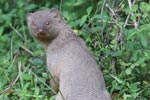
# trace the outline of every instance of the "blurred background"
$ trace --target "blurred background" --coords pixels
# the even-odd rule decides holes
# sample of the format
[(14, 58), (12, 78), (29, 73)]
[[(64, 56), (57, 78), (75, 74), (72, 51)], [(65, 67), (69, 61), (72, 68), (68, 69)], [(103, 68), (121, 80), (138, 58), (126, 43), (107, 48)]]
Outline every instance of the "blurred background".
[(150, 100), (150, 15), (150, 5), (149, 0), (0, 0), (0, 100), (53, 100), (55, 96), (52, 96), (52, 91), (49, 85), (50, 75), (46, 68), (45, 55), (44, 49), (42, 47), (38, 42), (31, 37), (27, 28), (26, 19), (26, 14), (30, 12), (39, 11), (37, 10), (52, 8), (56, 8), (60, 10), (62, 16), (66, 22), (73, 30), (78, 36), (85, 40), (89, 50), (94, 56), (101, 69), (102, 70), (107, 88), (113, 100)]

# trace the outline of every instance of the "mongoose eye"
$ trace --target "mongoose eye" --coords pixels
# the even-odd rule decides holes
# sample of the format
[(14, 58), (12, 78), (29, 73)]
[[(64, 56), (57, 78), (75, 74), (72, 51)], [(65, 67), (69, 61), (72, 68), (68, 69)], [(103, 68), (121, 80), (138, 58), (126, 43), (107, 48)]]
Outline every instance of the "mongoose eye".
[(49, 26), (50, 25), (50, 21), (48, 21), (47, 23), (46, 21), (46, 26)]
[(32, 22), (32, 26), (35, 27), (36, 25), (36, 23), (34, 22)]

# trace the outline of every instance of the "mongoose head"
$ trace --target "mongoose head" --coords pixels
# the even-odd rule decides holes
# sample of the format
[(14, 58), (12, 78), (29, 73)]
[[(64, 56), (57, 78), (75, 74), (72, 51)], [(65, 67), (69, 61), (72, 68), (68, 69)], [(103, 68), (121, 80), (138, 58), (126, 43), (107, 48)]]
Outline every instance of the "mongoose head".
[(58, 10), (54, 8), (51, 9), (38, 11), (33, 13), (28, 13), (26, 19), (27, 17), (27, 22), (29, 30), (32, 36), (42, 42), (45, 42), (43, 41), (47, 42), (52, 40), (57, 37), (57, 36), (59, 33), (60, 29), (58, 27), (62, 25), (60, 25), (62, 21), (62, 19), (61, 18)]

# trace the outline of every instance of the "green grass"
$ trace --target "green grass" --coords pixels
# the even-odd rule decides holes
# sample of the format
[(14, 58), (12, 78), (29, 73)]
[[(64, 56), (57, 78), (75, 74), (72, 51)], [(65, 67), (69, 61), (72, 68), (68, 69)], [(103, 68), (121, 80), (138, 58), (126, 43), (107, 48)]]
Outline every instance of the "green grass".
[(147, 76), (150, 76), (150, 37), (150, 20), (149, 13), (150, 11), (149, 0), (145, 1), (139, 0), (135, 2), (130, 2), (131, 0), (126, 1), (124, 0), (85, 0), (87, 1), (82, 0), (74, 1), (76, 0), (58, 1), (52, 0), (51, 2), (47, 0), (42, 1), (28, 0), (29, 1), (20, 0), (16, 2), (7, 0), (0, 0), (0, 44), (0, 100), (53, 100), (54, 96), (51, 95), (53, 92), (49, 84), (50, 76), (49, 72), (47, 71), (45, 59), (46, 59), (44, 50), (40, 44), (31, 37), (27, 28), (26, 19), (26, 14), (30, 12), (49, 8), (54, 7), (59, 9), (61, 6), (61, 13), (64, 18), (69, 26), (75, 31), (77, 35), (84, 39), (87, 44), (88, 48), (94, 56), (100, 66), (103, 73), (107, 88), (113, 99), (114, 100), (150, 100), (150, 78)]

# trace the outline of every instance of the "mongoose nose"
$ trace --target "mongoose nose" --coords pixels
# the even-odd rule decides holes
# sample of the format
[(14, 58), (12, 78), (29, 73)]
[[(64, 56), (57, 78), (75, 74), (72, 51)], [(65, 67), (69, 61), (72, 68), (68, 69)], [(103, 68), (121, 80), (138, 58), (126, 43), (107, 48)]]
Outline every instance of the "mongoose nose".
[(45, 33), (43, 29), (38, 29), (37, 31), (38, 35), (45, 35)]
[(44, 32), (43, 29), (39, 29), (38, 32), (39, 33), (43, 33)]

